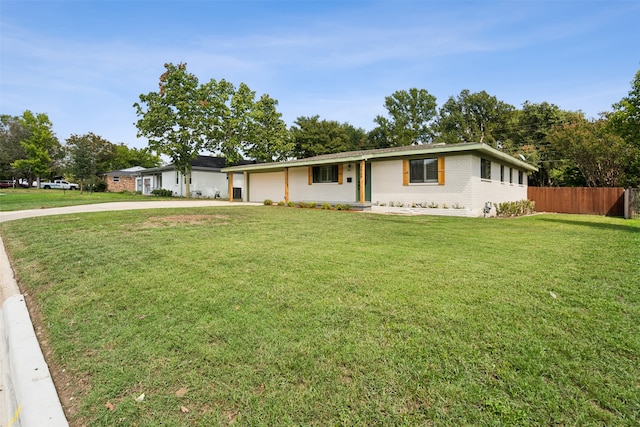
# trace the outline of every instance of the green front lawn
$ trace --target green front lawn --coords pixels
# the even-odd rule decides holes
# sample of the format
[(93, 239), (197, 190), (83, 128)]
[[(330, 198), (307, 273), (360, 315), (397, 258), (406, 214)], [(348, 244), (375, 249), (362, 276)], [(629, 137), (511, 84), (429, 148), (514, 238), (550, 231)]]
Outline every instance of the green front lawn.
[(0, 228), (35, 320), (47, 341), (45, 349), (72, 426), (245, 425), (638, 425), (640, 421), (640, 222), (593, 216), (543, 215), (508, 220), (394, 216), (307, 209), (245, 206), (238, 207), (99, 213), (31, 219), (1, 224)]
[(10, 211), (49, 208), (88, 204), (114, 202), (143, 201), (156, 201), (161, 199), (155, 197), (143, 196), (139, 194), (131, 193), (90, 193), (84, 190), (82, 194), (76, 190), (60, 190), (28, 189), (3, 189), (0, 189), (0, 211)]

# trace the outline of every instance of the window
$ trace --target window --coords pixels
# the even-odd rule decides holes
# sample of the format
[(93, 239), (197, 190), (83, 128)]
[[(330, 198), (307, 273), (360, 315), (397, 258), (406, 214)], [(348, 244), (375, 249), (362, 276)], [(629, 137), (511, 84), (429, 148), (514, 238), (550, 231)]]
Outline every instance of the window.
[(176, 182), (175, 182), (177, 186), (179, 183), (179, 173), (180, 172), (176, 171)]
[(490, 180), (491, 178), (491, 163), (488, 159), (481, 158), (481, 179), (485, 179)]
[(118, 176), (113, 176), (113, 182), (118, 182), (120, 181), (120, 177)]
[(513, 181), (513, 170), (511, 167), (509, 170), (509, 181), (512, 185)]
[(504, 165), (500, 165), (500, 181), (503, 182), (504, 182)]
[(313, 178), (312, 183), (338, 183), (338, 165), (329, 165), (327, 166), (314, 166), (312, 170)]
[(518, 171), (518, 183), (521, 185), (525, 184), (524, 183), (524, 176), (523, 171)]
[(409, 170), (410, 176), (410, 183), (438, 183), (438, 162), (437, 158), (427, 158), (425, 159), (418, 159), (410, 160), (410, 166)]

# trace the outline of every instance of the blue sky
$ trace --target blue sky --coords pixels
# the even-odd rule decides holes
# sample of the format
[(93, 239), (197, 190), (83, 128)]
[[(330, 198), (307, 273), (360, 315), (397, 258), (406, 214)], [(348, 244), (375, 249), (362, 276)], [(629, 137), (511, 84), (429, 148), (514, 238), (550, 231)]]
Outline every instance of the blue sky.
[(384, 98), (396, 91), (414, 87), (427, 90), (437, 98), (438, 106), (464, 89), (484, 91), (519, 108), (525, 101), (553, 103), (566, 110), (581, 110), (593, 118), (626, 95), (640, 63), (640, 1), (365, 1), (268, 1), (189, 1), (82, 0), (60, 1), (0, 0), (0, 114), (21, 115), (24, 110), (47, 114), (61, 143), (72, 134), (96, 133), (114, 143), (124, 142), (131, 147), (146, 147), (146, 140), (136, 138), (134, 103), (140, 94), (155, 91), (165, 62), (187, 62), (187, 70), (203, 81), (224, 79), (237, 84), (244, 82), (259, 95), (266, 93), (280, 102), (278, 108), (289, 127), (298, 116), (316, 116), (372, 130), (374, 116), (385, 113)]

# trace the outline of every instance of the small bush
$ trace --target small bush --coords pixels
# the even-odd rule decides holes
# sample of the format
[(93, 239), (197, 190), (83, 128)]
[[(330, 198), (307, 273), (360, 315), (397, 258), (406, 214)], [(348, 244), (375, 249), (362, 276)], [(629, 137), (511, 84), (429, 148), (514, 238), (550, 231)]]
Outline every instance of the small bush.
[(328, 203), (322, 203), (321, 208), (321, 209), (328, 210), (332, 209), (332, 206)]
[(160, 197), (171, 197), (174, 195), (173, 194), (172, 190), (164, 189), (155, 189), (151, 191), (151, 193), (152, 195)]
[(280, 201), (276, 204), (279, 206), (285, 206), (285, 202), (284, 201)]
[(428, 208), (437, 208), (440, 206), (437, 203), (433, 202), (432, 202), (427, 205)]
[(496, 208), (496, 215), (499, 217), (510, 217), (526, 215), (533, 213), (535, 209), (535, 202), (528, 200), (524, 199), (524, 200), (505, 202), (494, 204)]
[(308, 208), (316, 208), (317, 204), (317, 202), (308, 202), (307, 205)]
[(290, 207), (295, 207), (295, 203), (293, 201), (289, 201), (288, 203), (287, 201), (287, 206)]
[(87, 188), (89, 191), (98, 192), (106, 192), (107, 190), (107, 183), (104, 181), (100, 179), (101, 180), (98, 180)]
[(452, 207), (454, 209), (464, 209), (464, 206), (463, 206), (456, 202)]
[(265, 199), (263, 203), (265, 206), (269, 206), (273, 205), (273, 201), (269, 199)]

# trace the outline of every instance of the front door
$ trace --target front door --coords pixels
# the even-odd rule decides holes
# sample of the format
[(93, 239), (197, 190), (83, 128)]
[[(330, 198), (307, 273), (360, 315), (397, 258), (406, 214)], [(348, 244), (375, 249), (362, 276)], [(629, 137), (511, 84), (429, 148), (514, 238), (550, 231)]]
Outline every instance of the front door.
[[(365, 202), (371, 202), (371, 163), (365, 163)], [(360, 203), (360, 163), (357, 163), (356, 168), (356, 201)]]

